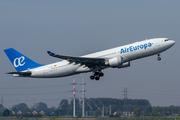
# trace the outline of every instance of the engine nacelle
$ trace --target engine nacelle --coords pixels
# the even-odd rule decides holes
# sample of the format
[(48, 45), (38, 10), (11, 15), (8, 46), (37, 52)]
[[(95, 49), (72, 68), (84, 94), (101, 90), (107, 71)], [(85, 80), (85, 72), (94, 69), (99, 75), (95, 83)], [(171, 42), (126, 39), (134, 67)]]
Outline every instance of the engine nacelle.
[(126, 62), (124, 63), (120, 66), (117, 68), (121, 68), (130, 67), (130, 62)]
[(113, 58), (112, 58), (108, 60), (107, 64), (110, 66), (116, 68), (114, 67), (119, 67), (123, 64), (123, 60), (122, 57), (118, 56)]

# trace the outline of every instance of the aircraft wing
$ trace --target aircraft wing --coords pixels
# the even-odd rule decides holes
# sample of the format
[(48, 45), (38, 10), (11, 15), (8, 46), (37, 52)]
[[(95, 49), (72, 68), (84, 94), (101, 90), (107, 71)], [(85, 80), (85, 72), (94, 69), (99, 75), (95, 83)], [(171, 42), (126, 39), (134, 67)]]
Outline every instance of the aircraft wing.
[(96, 65), (101, 66), (105, 66), (104, 62), (105, 64), (105, 59), (103, 58), (94, 58), (80, 57), (75, 57), (60, 55), (56, 54), (49, 51), (46, 52), (50, 55), (50, 56), (62, 59), (67, 60), (71, 63), (75, 62), (77, 64), (86, 65), (88, 67), (92, 67)]

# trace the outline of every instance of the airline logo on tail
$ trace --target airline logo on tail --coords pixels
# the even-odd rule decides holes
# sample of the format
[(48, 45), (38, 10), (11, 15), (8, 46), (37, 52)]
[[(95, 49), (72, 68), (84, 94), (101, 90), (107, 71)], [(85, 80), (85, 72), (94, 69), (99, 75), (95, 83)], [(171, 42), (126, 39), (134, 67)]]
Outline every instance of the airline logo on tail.
[(31, 69), (36, 68), (41, 66), (45, 66), (41, 64), (39, 64), (33, 61), (24, 55), (12, 48), (7, 48), (9, 49), (5, 49), (4, 51), (8, 57), (14, 67), (17, 71), (17, 72), (21, 72), (22, 71)]
[(18, 58), (15, 58), (13, 64), (14, 64), (14, 68), (15, 66), (16, 68), (20, 66), (23, 66), (25, 64), (24, 59), (25, 61), (25, 57), (23, 56), (22, 56)]

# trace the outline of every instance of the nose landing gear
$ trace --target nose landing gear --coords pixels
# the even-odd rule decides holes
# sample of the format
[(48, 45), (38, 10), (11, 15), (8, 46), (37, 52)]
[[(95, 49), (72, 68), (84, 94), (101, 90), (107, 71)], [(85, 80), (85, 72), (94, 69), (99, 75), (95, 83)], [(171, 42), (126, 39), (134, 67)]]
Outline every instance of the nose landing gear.
[(158, 53), (158, 57), (157, 60), (160, 61), (161, 60), (160, 53)]
[(105, 74), (100, 71), (93, 72), (93, 75), (90, 76), (90, 79), (93, 80), (94, 80), (94, 79), (98, 81), (100, 78), (101, 77), (105, 76), (103, 75)]

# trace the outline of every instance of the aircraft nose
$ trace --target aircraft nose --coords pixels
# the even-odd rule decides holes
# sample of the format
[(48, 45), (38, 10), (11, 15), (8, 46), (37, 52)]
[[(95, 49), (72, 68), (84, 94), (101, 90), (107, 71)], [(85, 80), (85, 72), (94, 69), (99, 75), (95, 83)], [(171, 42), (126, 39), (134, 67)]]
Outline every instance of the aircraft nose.
[(171, 40), (171, 45), (173, 46), (175, 43), (175, 41)]
[(168, 42), (168, 46), (171, 47), (175, 44), (175, 41), (173, 40), (169, 40)]

